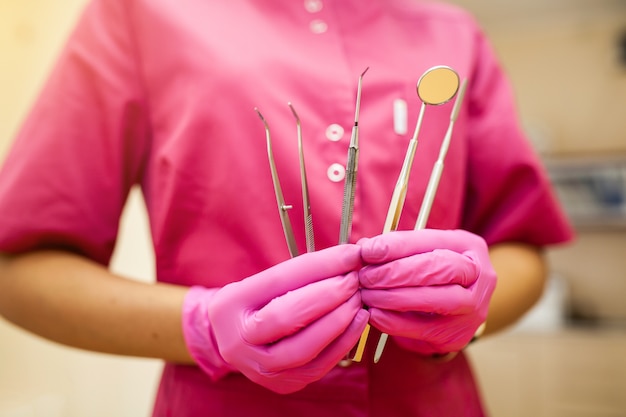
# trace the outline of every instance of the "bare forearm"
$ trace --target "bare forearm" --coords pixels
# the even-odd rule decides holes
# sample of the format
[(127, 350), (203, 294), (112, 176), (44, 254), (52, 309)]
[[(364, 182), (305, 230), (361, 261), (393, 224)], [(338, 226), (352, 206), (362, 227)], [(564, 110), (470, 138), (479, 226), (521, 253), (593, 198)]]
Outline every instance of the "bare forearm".
[(546, 275), (546, 264), (540, 249), (529, 245), (509, 243), (495, 245), (489, 249), (492, 263), (498, 276), (498, 282), (490, 304), (490, 309), (487, 321), (486, 332), (491, 333), (498, 331), (512, 324), (528, 311), (540, 297), (543, 291)]
[(160, 358), (171, 361), (187, 363), (191, 361), (183, 340), (181, 325), (181, 308), (186, 288), (162, 284), (146, 284), (126, 279), (112, 274), (105, 268), (81, 257), (65, 252), (48, 251), (25, 254), (15, 257), (3, 257), (0, 261), (0, 315), (19, 326), (48, 339), (77, 348), (122, 355)]
[[(9, 258), (0, 257), (0, 315), (19, 326), (48, 339), (67, 345), (89, 350), (124, 355), (159, 358), (182, 363), (192, 362), (183, 340), (181, 324), (182, 302), (187, 289), (171, 285), (140, 283), (111, 274), (107, 269), (81, 257), (63, 252), (48, 251), (27, 254)], [(543, 256), (537, 248), (520, 244), (498, 244), (490, 249), (491, 260), (498, 275), (498, 283), (491, 302), (486, 332), (492, 333), (502, 329), (517, 321), (539, 298), (543, 290), (546, 272)]]

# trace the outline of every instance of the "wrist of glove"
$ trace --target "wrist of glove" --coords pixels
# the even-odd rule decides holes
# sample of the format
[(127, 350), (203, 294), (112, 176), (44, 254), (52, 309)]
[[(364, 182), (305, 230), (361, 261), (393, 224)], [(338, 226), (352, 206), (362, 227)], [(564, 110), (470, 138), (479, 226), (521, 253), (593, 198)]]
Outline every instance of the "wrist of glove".
[(229, 284), (218, 290), (191, 289), (183, 305), (183, 330), (189, 351), (198, 364), (207, 374), (216, 379), (234, 370), (242, 373), (251, 380), (278, 393), (290, 393), (320, 379), (332, 369), (356, 343), (368, 320), (370, 314), (362, 308), (357, 271), (361, 266), (360, 248), (355, 245), (340, 245), (316, 252), (300, 255), (243, 280)]
[(188, 351), (201, 369), (214, 380), (218, 380), (227, 374), (237, 370), (224, 360), (219, 351), (208, 316), (208, 307), (211, 301), (219, 289), (195, 286), (190, 288), (184, 299), (182, 315), (183, 319), (183, 334)]
[(487, 243), (478, 236), (462, 230), (428, 230), (398, 231), (360, 240), (361, 255), (366, 266), (359, 271), (359, 278), (363, 303), (369, 307), (371, 324), (393, 337), (396, 343), (406, 349), (425, 355), (441, 355), (462, 350), (472, 339), (476, 332), (486, 319), (490, 299), (496, 286), (496, 275), (490, 261)]

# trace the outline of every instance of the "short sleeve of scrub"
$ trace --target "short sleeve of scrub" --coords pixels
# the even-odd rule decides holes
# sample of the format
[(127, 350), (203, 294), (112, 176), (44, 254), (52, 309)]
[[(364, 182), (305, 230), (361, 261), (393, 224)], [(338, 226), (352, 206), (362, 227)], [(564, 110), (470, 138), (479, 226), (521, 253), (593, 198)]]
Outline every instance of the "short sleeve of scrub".
[(0, 193), (0, 251), (15, 252), (33, 249), (62, 247), (89, 257), (103, 264), (108, 263), (115, 243), (119, 218), (129, 190), (139, 179), (148, 134), (145, 122), (145, 108), (135, 65), (133, 46), (128, 35), (123, 2), (99, 1), (88, 5), (18, 136), (4, 164)]
[(560, 243), (571, 239), (572, 232), (565, 216), (555, 197), (546, 173), (531, 145), (520, 128), (511, 87), (482, 31), (478, 33), (476, 64), (471, 80), (469, 97), (467, 101), (468, 114), (467, 133), (469, 150), (468, 154), (465, 208), (461, 227), (483, 236), (490, 244), (510, 240), (540, 245)]

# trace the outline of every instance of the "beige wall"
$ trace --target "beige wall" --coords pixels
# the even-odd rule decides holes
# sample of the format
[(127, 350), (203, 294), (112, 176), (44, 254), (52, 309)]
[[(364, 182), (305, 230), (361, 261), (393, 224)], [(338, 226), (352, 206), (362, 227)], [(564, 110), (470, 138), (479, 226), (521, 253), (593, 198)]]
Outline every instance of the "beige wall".
[(578, 16), (513, 26), (508, 28), (497, 26), (489, 29), (493, 35), (494, 43), (516, 87), (522, 119), (542, 152), (552, 154), (575, 153), (613, 153), (618, 150), (626, 154), (626, 120), (623, 116), (626, 108), (626, 63), (618, 65), (616, 39), (620, 32), (626, 29), (626, 9), (622, 15), (607, 10), (606, 13), (595, 13), (590, 16)]
[(0, 0), (0, 87), (2, 88), (0, 96), (0, 144), (2, 151), (6, 148), (13, 133), (40, 86), (44, 76), (49, 70), (55, 56), (85, 0), (19, 0)]
[[(459, 1), (476, 12), (491, 37), (516, 87), (522, 117), (538, 148), (543, 152), (551, 154), (625, 153), (626, 68), (616, 66), (614, 40), (617, 32), (626, 26), (623, 16), (610, 6), (619, 2), (596, 0), (589, 2), (569, 0), (565, 2), (531, 1), (532, 7), (524, 8), (524, 2), (474, 1)], [(76, 351), (48, 343), (25, 333), (0, 320), (0, 417), (82, 416), (147, 416), (160, 366), (158, 361), (124, 359)], [(85, 0), (0, 0), (0, 157), (4, 153), (80, 9)], [(589, 309), (611, 318), (626, 317), (626, 303), (622, 302), (626, 289), (626, 256), (626, 237), (622, 231), (607, 233), (582, 233), (576, 245), (549, 253), (554, 268), (572, 284), (572, 294)], [(134, 193), (122, 227), (122, 238), (112, 267), (116, 270), (144, 280), (153, 280), (153, 256), (147, 245), (148, 233), (139, 196)], [(550, 12), (541, 12), (538, 4), (555, 5)]]

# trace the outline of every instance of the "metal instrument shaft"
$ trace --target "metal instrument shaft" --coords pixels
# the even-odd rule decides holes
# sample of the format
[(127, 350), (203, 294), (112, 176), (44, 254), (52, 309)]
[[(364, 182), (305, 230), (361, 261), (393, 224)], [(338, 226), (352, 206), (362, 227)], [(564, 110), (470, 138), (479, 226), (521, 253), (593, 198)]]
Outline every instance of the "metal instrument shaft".
[(431, 174), (415, 227), (415, 230), (425, 229), (426, 225), (438, 187), (444, 166), (444, 161), (449, 147), (454, 126), (460, 110), (464, 97), (467, 84), (467, 78), (462, 83), (455, 103), (450, 118), (450, 122), (443, 141), (441, 145), (438, 158), (433, 167)]
[(291, 102), (288, 103), (288, 104), (296, 120), (300, 167), (301, 184), (305, 231), (305, 235), (307, 252), (315, 252), (315, 247), (313, 225), (307, 177), (305, 163), (304, 151), (302, 133), (302, 129), (300, 119)]
[[(462, 104), (468, 80), (464, 80), (460, 87), (459, 92), (450, 116), (450, 121), (444, 139), (441, 144), (438, 158), (433, 167), (415, 227), (415, 230), (425, 229), (426, 225), (443, 170), (445, 157), (449, 148), (451, 138), (455, 122), (458, 116), (460, 108)], [(382, 333), (377, 345), (374, 356), (374, 362), (377, 363), (380, 359), (385, 348), (388, 337), (387, 333)]]
[[(412, 137), (409, 143), (408, 147), (400, 174), (393, 192), (390, 204), (382, 233), (386, 233), (397, 229), (400, 217), (407, 193), (409, 177), (418, 143), (417, 139), (422, 123), (425, 108), (425, 104), (422, 104), (419, 117)], [(362, 359), (369, 334), (370, 329), (368, 325), (361, 335), (354, 357), (351, 359), (359, 363)], [(383, 333), (380, 340), (384, 337), (386, 342), (387, 335)]]
[(277, 171), (273, 153), (270, 130), (267, 122), (257, 107), (254, 108), (264, 124), (266, 134), (267, 150), (271, 173), (279, 214), (284, 234), (291, 257), (298, 256), (298, 250), (291, 223), (288, 214), (288, 210), (294, 207), (285, 203)]
[(363, 77), (369, 68), (368, 66), (359, 77), (357, 92), (355, 116), (348, 153), (348, 157), (346, 167), (346, 175), (344, 185), (344, 189), (340, 230), (339, 244), (344, 244), (349, 242), (350, 235), (352, 227), (352, 219), (354, 208), (354, 202), (356, 187), (356, 182), (358, 166), (359, 143), (359, 120), (362, 84)]

